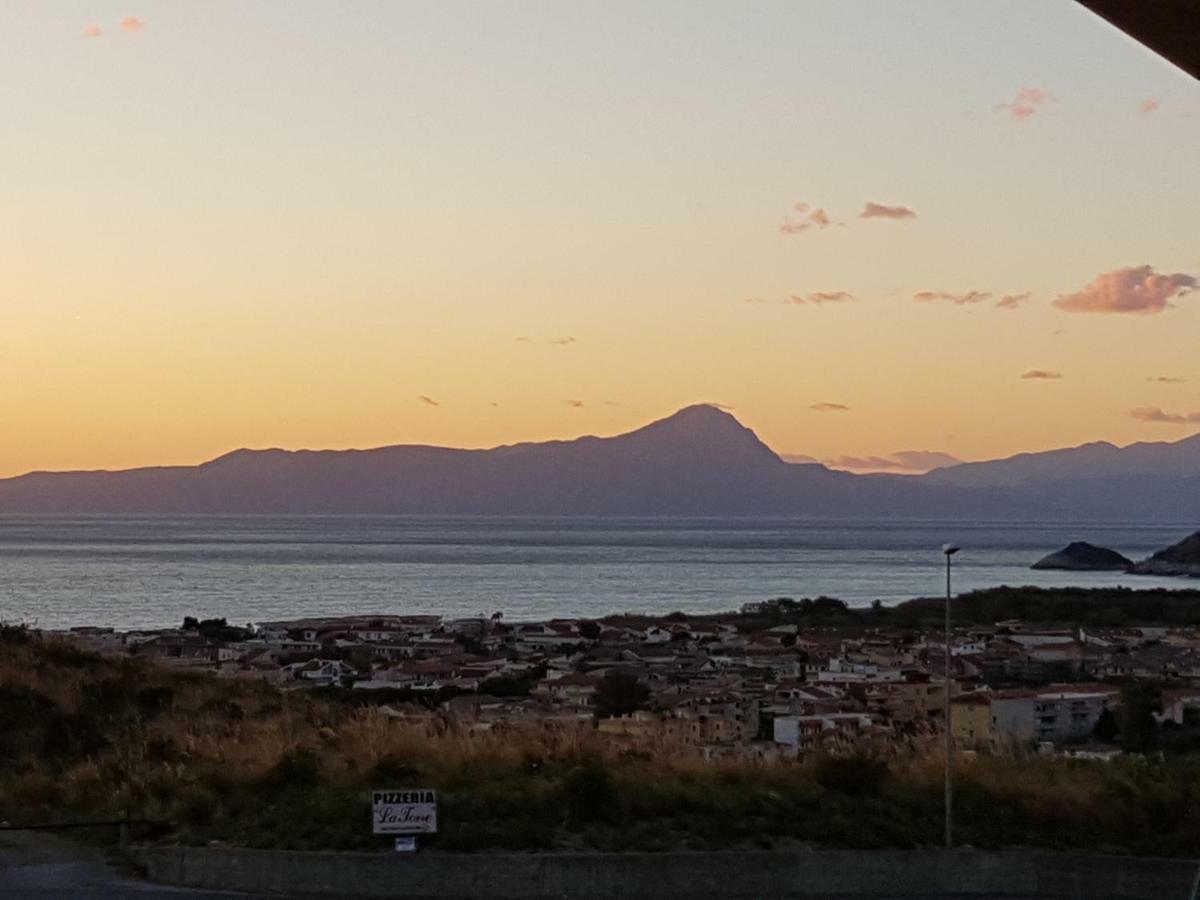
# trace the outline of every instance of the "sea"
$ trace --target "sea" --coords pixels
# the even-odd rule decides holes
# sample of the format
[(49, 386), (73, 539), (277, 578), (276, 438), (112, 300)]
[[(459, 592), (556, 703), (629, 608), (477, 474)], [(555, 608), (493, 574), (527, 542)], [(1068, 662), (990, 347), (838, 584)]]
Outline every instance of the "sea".
[(1074, 540), (1087, 540), (1138, 560), (1185, 537), (1197, 524), (1096, 524), (934, 521), (929, 520), (473, 518), (331, 516), (34, 516), (0, 515), (0, 621), (52, 629), (88, 625), (127, 629), (178, 626), (185, 616), (222, 617), (239, 624), (307, 617), (361, 614), (440, 614), (451, 618), (501, 612), (507, 621), (592, 616), (624, 612), (717, 612), (773, 597), (837, 597), (856, 607), (944, 593), (943, 542), (953, 542), (963, 549), (952, 559), (954, 593), (1001, 585), (1187, 587), (1189, 580), (1102, 573), (1031, 571), (1032, 562)]

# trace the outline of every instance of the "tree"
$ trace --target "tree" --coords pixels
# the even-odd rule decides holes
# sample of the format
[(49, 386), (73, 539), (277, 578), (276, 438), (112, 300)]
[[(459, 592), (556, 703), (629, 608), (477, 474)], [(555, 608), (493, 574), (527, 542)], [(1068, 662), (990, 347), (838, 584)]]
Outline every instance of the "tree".
[(596, 622), (592, 620), (584, 620), (579, 623), (578, 628), (579, 634), (584, 638), (588, 640), (595, 640), (599, 638), (601, 633), (601, 626)]
[(222, 642), (231, 642), (244, 640), (251, 636), (250, 630), (230, 625), (224, 617), (199, 620), (193, 616), (185, 616), (182, 625), (183, 630), (197, 631), (201, 636), (211, 641)]
[(1111, 743), (1120, 733), (1120, 727), (1116, 717), (1111, 709), (1105, 708), (1099, 717), (1092, 733), (1095, 739), (1102, 742)]
[(1134, 682), (1123, 686), (1119, 721), (1122, 749), (1127, 752), (1141, 753), (1153, 750), (1157, 743), (1157, 724), (1153, 715), (1160, 707), (1158, 690), (1151, 686)]
[(607, 718), (626, 715), (644, 707), (650, 696), (650, 690), (633, 675), (618, 671), (610, 671), (604, 675), (597, 687), (594, 699), (596, 718)]

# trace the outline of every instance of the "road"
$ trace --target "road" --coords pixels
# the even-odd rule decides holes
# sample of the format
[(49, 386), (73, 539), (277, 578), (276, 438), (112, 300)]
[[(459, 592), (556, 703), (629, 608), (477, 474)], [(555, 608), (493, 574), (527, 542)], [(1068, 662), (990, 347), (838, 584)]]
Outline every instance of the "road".
[(140, 882), (121, 873), (106, 863), (97, 851), (73, 844), (43, 832), (0, 831), (0, 896), (7, 900), (46, 900), (50, 898), (117, 899), (144, 900), (242, 900), (251, 895), (209, 892), (164, 887)]

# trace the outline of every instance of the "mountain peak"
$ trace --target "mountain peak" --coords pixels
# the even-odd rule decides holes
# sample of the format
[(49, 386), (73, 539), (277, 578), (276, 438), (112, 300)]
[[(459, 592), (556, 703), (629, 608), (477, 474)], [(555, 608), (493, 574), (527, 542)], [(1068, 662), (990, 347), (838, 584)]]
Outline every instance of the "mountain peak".
[(714, 403), (699, 403), (683, 407), (658, 422), (675, 421), (680, 422), (687, 421), (731, 425), (741, 428), (745, 427), (726, 408)]
[(610, 439), (653, 449), (659, 452), (684, 454), (679, 459), (690, 458), (693, 462), (702, 457), (737, 464), (737, 460), (747, 461), (752, 460), (779, 463), (780, 459), (755, 433), (727, 411), (714, 404), (695, 404), (681, 409), (673, 414), (627, 434)]

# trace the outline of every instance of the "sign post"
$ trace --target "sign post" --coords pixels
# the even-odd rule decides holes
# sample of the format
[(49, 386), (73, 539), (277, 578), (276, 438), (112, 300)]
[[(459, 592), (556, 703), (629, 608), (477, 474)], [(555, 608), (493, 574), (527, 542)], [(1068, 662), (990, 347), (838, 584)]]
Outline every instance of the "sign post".
[(412, 852), (416, 850), (416, 835), (437, 833), (437, 804), (436, 791), (429, 789), (409, 789), (405, 790), (372, 790), (373, 834), (395, 836), (395, 851), (400, 852)]

